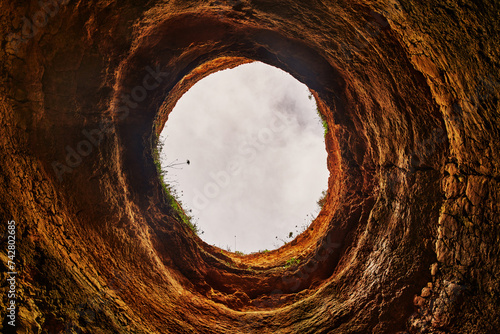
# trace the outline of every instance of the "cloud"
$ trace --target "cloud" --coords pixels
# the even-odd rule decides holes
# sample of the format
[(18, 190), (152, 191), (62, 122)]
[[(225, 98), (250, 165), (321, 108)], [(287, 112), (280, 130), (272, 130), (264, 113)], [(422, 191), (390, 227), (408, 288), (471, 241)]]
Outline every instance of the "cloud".
[(159, 139), (164, 142), (162, 161), (163, 166), (177, 159), (181, 161), (190, 160), (191, 164), (179, 170), (164, 169), (167, 173), (167, 179), (173, 181), (185, 209), (191, 209), (201, 229), (206, 232), (200, 236), (208, 243), (225, 248), (229, 245), (233, 251), (236, 235), (236, 250), (246, 252), (275, 248), (277, 236), (283, 239), (291, 231), (304, 224), (308, 214), (317, 214), (318, 208), (316, 202), (327, 187), (328, 172), (326, 165), (326, 153), (321, 122), (317, 114), (314, 100), (308, 99), (309, 89), (290, 75), (271, 66), (256, 62), (212, 74), (194, 85), (176, 104)]

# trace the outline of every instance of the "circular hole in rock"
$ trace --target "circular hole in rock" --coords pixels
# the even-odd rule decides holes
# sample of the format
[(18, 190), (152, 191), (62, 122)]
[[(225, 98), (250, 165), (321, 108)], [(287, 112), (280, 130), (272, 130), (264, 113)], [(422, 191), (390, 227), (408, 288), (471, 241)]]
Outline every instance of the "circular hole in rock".
[(230, 251), (246, 253), (276, 249), (291, 241), (306, 229), (319, 212), (328, 185), (327, 154), (324, 141), (326, 127), (317, 109), (316, 102), (308, 88), (283, 70), (258, 62), (254, 62), (212, 74), (201, 80), (181, 97), (170, 114), (158, 142), (164, 183), (198, 230), (198, 234), (205, 242)]

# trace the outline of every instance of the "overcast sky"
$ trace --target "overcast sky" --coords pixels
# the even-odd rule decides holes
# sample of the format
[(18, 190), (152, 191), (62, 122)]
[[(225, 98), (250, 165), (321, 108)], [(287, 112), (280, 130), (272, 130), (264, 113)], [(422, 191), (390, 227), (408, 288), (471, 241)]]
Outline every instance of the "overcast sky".
[[(232, 251), (238, 250), (246, 253), (267, 249), (273, 249), (284, 244), (274, 237), (285, 239), (289, 232), (294, 232), (318, 214), (317, 201), (327, 186), (328, 175), (323, 130), (314, 99), (308, 98), (310, 90), (290, 75), (276, 68), (259, 62), (255, 62), (215, 73), (198, 82), (180, 99), (169, 117), (160, 139), (164, 144), (162, 152), (162, 164), (167, 174), (166, 178), (176, 190), (185, 210), (191, 210), (196, 223), (205, 232), (199, 236), (208, 243), (225, 249), (229, 246)], [(190, 159), (190, 164), (177, 169), (164, 167), (176, 161), (182, 162)]]

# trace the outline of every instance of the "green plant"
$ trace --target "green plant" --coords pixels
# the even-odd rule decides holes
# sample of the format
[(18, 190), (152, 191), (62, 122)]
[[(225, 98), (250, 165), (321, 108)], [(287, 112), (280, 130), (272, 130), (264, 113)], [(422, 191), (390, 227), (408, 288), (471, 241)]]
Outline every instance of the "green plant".
[(235, 251), (235, 254), (240, 255), (240, 256), (245, 255), (243, 252), (239, 251)]
[(291, 267), (292, 266), (298, 265), (300, 262), (300, 260), (295, 258), (290, 258), (292, 259), (287, 260), (284, 267), (287, 268)]
[(326, 121), (327, 120), (322, 120), (322, 124), (324, 129), (324, 133), (325, 137), (328, 132), (329, 131), (328, 124)]
[(153, 158), (155, 166), (157, 170), (161, 185), (164, 191), (167, 202), (170, 206), (178, 215), (182, 222), (186, 224), (196, 235), (202, 234), (203, 233), (195, 222), (193, 222), (193, 217), (189, 215), (182, 209), (181, 202), (177, 198), (175, 190), (166, 182), (166, 172), (162, 170), (160, 158), (161, 152), (163, 145), (156, 136), (155, 141), (156, 145), (153, 149)]
[(325, 134), (325, 137), (329, 130), (328, 125), (326, 118), (320, 111), (319, 107), (317, 107), (317, 113), (321, 119), (323, 128), (324, 128), (324, 136)]
[(222, 263), (228, 267), (234, 268), (234, 263), (233, 263), (226, 261), (222, 261)]

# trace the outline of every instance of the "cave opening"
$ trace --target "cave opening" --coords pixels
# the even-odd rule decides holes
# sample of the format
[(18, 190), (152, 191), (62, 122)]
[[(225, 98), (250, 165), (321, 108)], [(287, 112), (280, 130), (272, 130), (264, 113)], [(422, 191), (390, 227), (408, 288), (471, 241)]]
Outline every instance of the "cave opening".
[(309, 88), (289, 74), (275, 67), (259, 62), (253, 62), (211, 74), (198, 82), (177, 101), (159, 137), (157, 147), (163, 181), (166, 186), (167, 195), (176, 201), (186, 217), (185, 221), (208, 244), (239, 254), (262, 252), (278, 248), (292, 241), (296, 236), (305, 231), (321, 210), (328, 186), (327, 152), (325, 148), (325, 137), (328, 127), (320, 112), (315, 99)]

